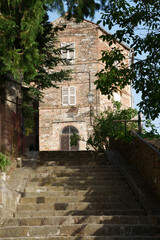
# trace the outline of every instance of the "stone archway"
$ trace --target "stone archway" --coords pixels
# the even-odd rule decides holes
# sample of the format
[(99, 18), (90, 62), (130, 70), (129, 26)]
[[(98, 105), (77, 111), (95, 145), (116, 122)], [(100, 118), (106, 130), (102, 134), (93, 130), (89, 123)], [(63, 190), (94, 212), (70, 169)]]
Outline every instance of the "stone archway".
[(70, 143), (70, 137), (73, 133), (78, 134), (79, 134), (79, 133), (76, 127), (72, 126), (67, 126), (63, 128), (60, 136), (60, 143), (61, 151), (78, 151), (79, 149), (79, 144), (78, 142), (77, 146), (71, 146)]

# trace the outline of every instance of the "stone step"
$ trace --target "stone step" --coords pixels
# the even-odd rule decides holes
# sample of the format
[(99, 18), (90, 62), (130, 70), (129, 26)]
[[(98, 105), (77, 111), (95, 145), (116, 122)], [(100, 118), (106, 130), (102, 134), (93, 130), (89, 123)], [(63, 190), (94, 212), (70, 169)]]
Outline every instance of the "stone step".
[(105, 224), (92, 224), (88, 225), (84, 224), (77, 224), (75, 225), (57, 225), (47, 226), (49, 225), (41, 226), (32, 226), (8, 227), (4, 227), (0, 228), (0, 238), (9, 237), (37, 237), (58, 236), (91, 236), (128, 236), (154, 236), (158, 234), (160, 230), (160, 226), (150, 225), (123, 225), (111, 224), (113, 225)]
[(66, 170), (68, 171), (54, 171), (42, 173), (37, 171), (38, 172), (32, 173), (30, 175), (30, 180), (33, 179), (40, 179), (47, 178), (51, 176), (53, 178), (61, 177), (80, 178), (86, 178), (90, 177), (95, 178), (106, 178), (104, 177), (110, 178), (111, 176), (111, 179), (115, 177), (115, 178), (122, 177), (123, 177), (121, 173), (120, 172), (108, 171), (110, 172), (103, 171), (105, 172), (97, 172), (99, 173), (93, 172), (86, 172), (84, 171), (78, 172), (70, 170)]
[(1, 226), (33, 226), (52, 225), (64, 225), (85, 224), (131, 224), (135, 225), (146, 224), (153, 224), (157, 225), (160, 224), (160, 217), (152, 216), (117, 216), (112, 215), (110, 216), (63, 216), (59, 216), (44, 218), (46, 217), (28, 218), (12, 218), (5, 221)]
[(42, 157), (37, 159), (39, 162), (44, 163), (52, 161), (54, 161), (58, 163), (61, 162), (67, 162), (65, 163), (69, 162), (74, 164), (74, 162), (79, 162), (83, 164), (84, 163), (96, 163), (98, 165), (100, 163), (105, 164), (107, 164), (105, 163), (110, 164), (110, 163), (106, 157), (105, 156), (101, 156), (101, 158), (100, 158), (96, 156), (68, 156), (70, 157), (64, 156), (57, 156), (59, 157), (53, 156), (49, 156), (46, 158), (45, 156), (44, 158)]
[[(77, 169), (81, 170), (86, 169), (86, 170), (88, 169), (95, 170), (99, 169), (97, 170), (103, 170), (105, 168), (107, 170), (112, 169), (116, 169), (114, 170), (118, 169), (118, 167), (110, 164), (109, 163), (104, 165), (91, 165), (88, 163), (84, 164), (86, 165), (81, 165), (81, 163), (76, 165), (75, 166), (75, 161), (73, 166), (71, 163), (69, 166), (64, 165), (60, 166), (56, 164), (58, 163), (55, 161), (51, 161), (53, 162), (47, 162), (40, 166), (37, 166), (37, 171), (45, 170), (47, 170), (45, 171), (50, 170), (54, 168), (56, 170), (73, 169)], [(47, 165), (48, 164), (50, 165)]]
[[(26, 204), (45, 203), (53, 203), (58, 202), (58, 203), (81, 202), (113, 202), (111, 203), (120, 202), (126, 202), (128, 198), (128, 196), (104, 196), (98, 195), (96, 196), (73, 196), (55, 197), (44, 197), (46, 196), (40, 197), (25, 197), (20, 199), (20, 203), (22, 204)], [(129, 201), (132, 202), (136, 202), (137, 200), (137, 198), (133, 196), (131, 198), (131, 195)]]
[(119, 173), (119, 169), (117, 168), (107, 168), (103, 166), (100, 167), (102, 168), (88, 168), (90, 167), (79, 168), (79, 166), (69, 166), (68, 168), (64, 167), (64, 166), (58, 169), (56, 166), (56, 168), (52, 166), (50, 166), (50, 167), (46, 169), (42, 168), (36, 171), (35, 170), (35, 174), (37, 174), (37, 177), (39, 173), (45, 173), (46, 175), (47, 171), (52, 177), (52, 174), (56, 174), (65, 172), (66, 173), (74, 173), (79, 174), (84, 173), (88, 174), (87, 173), (95, 174), (99, 175), (97, 174), (107, 174), (112, 175), (112, 173), (115, 174)]
[(69, 161), (70, 163), (74, 164), (74, 162), (78, 162), (82, 164), (85, 163), (90, 163), (88, 164), (93, 163), (98, 165), (101, 164), (106, 164), (106, 163), (108, 164), (109, 162), (105, 156), (104, 156), (100, 158), (96, 157), (92, 156), (94, 157), (80, 156), (75, 157), (73, 156), (68, 157), (66, 156), (57, 156), (59, 157), (53, 156), (46, 157), (43, 157), (39, 158), (37, 162), (42, 163), (47, 162), (47, 163), (51, 161), (55, 161), (57, 164), (57, 165), (62, 162), (66, 163), (67, 165)]
[(144, 215), (147, 213), (142, 209), (138, 209), (133, 208), (135, 209), (126, 209), (121, 210), (117, 209), (109, 210), (85, 210), (67, 210), (43, 211), (18, 211), (14, 213), (14, 215), (16, 218), (31, 217), (43, 217), (60, 216), (88, 216), (92, 215), (96, 216), (109, 215), (122, 215), (129, 216), (127, 215), (133, 216), (131, 215), (140, 216)]
[(71, 180), (66, 181), (59, 179), (60, 180), (56, 179), (52, 181), (45, 180), (43, 181), (33, 182), (29, 182), (28, 181), (27, 186), (41, 187), (46, 186), (67, 186), (65, 185), (72, 186), (90, 186), (92, 189), (92, 186), (108, 186), (112, 187), (117, 186), (117, 185), (121, 187), (122, 186), (128, 186), (128, 185), (125, 181), (105, 180), (81, 180), (77, 181), (77, 179), (73, 180), (75, 181)]
[(83, 169), (86, 173), (89, 169), (92, 172), (102, 172), (100, 171), (104, 172), (108, 172), (109, 174), (110, 170), (112, 170), (116, 172), (120, 171), (119, 170), (116, 166), (111, 165), (91, 166), (89, 164), (83, 165), (77, 164), (79, 165), (60, 166), (54, 165), (44, 166), (44, 165), (40, 167), (39, 166), (35, 168), (36, 172), (51, 172), (53, 173), (57, 171), (57, 172), (64, 171), (70, 171), (70, 172), (74, 170), (78, 172), (83, 171)]
[(104, 152), (100, 154), (96, 154), (95, 151), (93, 154), (88, 152), (89, 153), (83, 153), (79, 151), (80, 152), (74, 153), (76, 152), (59, 152), (55, 153), (54, 151), (54, 153), (48, 152), (47, 154), (45, 153), (41, 153), (40, 151), (39, 155), (39, 159), (48, 158), (56, 158), (56, 159), (60, 158), (60, 157), (69, 159), (70, 158), (74, 159), (81, 158), (96, 159), (94, 158), (100, 159), (104, 158), (107, 159), (106, 154), (105, 156)]
[(43, 151), (39, 152), (39, 157), (40, 159), (44, 157), (47, 158), (52, 157), (57, 159), (58, 157), (69, 158), (73, 158), (71, 159), (75, 158), (76, 159), (78, 157), (85, 158), (83, 157), (87, 158), (91, 158), (90, 159), (94, 158), (98, 158), (99, 159), (103, 157), (104, 159), (104, 156), (107, 160), (106, 156), (103, 151), (96, 152), (94, 151), (78, 151), (74, 152), (62, 151)]
[(64, 183), (62, 187), (61, 185), (59, 186), (35, 186), (31, 185), (26, 187), (25, 190), (26, 192), (31, 191), (37, 191), (35, 190), (42, 191), (58, 191), (75, 190), (86, 190), (91, 191), (102, 190), (107, 191), (111, 190), (116, 191), (126, 191), (130, 189), (130, 188), (127, 184), (126, 186), (122, 185), (121, 186), (115, 185), (111, 186), (113, 185), (105, 186), (107, 185), (91, 185), (93, 186), (87, 185), (76, 185), (71, 186), (67, 184)]
[(98, 159), (94, 158), (93, 159), (89, 158), (81, 157), (74, 158), (70, 157), (71, 158), (63, 157), (57, 157), (59, 158), (51, 157), (46, 158), (42, 158), (35, 162), (38, 166), (47, 165), (54, 165), (56, 164), (58, 166), (65, 165), (63, 166), (76, 165), (82, 165), (80, 166), (87, 165), (91, 165), (95, 166), (95, 165), (99, 166), (104, 165), (110, 165), (110, 162), (105, 158)]
[(146, 237), (140, 236), (122, 236), (123, 237), (117, 236), (111, 237), (110, 235), (109, 237), (103, 236), (84, 236), (86, 237), (80, 236), (76, 236), (74, 237), (70, 236), (64, 237), (66, 236), (53, 236), (51, 237), (24, 237), (8, 238), (2, 238), (0, 239), (11, 240), (42, 240), (152, 240), (159, 239), (159, 235), (158, 237), (144, 236)]
[(51, 158), (50, 159), (38, 161), (36, 161), (36, 166), (41, 167), (43, 167), (45, 164), (45, 167), (56, 166), (62, 167), (77, 166), (81, 166), (83, 168), (84, 166), (93, 167), (98, 166), (96, 167), (101, 167), (103, 166), (107, 168), (114, 167), (108, 161), (104, 160), (100, 160), (96, 161), (97, 160), (83, 159), (66, 159), (59, 159), (53, 160), (55, 159)]
[[(50, 182), (55, 181), (75, 181), (75, 177), (63, 176), (65, 177), (57, 176), (48, 176), (41, 178), (42, 177), (37, 177), (31, 178), (31, 176), (29, 182), (33, 182), (46, 181)], [(109, 181), (118, 181), (118, 182), (123, 180), (124, 182), (125, 180), (123, 176), (118, 174), (118, 175), (116, 174), (115, 176), (111, 175), (106, 175), (106, 174), (104, 175), (99, 175), (97, 180), (99, 180), (104, 181), (102, 180)], [(81, 176), (77, 176), (76, 179), (77, 181), (81, 180), (79, 181), (91, 181), (95, 180), (95, 177), (93, 176), (87, 176), (89, 177)]]
[(102, 189), (96, 189), (96, 191), (92, 190), (93, 189), (87, 190), (74, 190), (56, 191), (55, 190), (49, 191), (45, 191), (38, 189), (35, 190), (37, 191), (30, 191), (22, 193), (22, 197), (54, 197), (58, 196), (62, 197), (69, 196), (83, 196), (81, 197), (88, 196), (86, 197), (95, 196), (113, 196), (117, 197), (115, 196), (130, 198), (128, 199), (132, 198), (133, 195), (134, 197), (132, 190), (124, 191), (123, 189), (123, 191), (119, 189), (117, 190), (112, 189), (110, 190), (105, 189), (105, 191)]
[(70, 211), (75, 210), (112, 210), (116, 209), (120, 210), (137, 209), (141, 209), (141, 207), (139, 203), (137, 202), (127, 202), (123, 203), (97, 202), (91, 202), (93, 203), (85, 202), (68, 203), (64, 202), (66, 203), (48, 203), (30, 204), (19, 204), (17, 207), (17, 211), (40, 211), (44, 210), (48, 211), (61, 210), (66, 210)]
[(100, 159), (105, 157), (107, 160), (106, 154), (105, 156), (104, 152), (99, 153), (95, 152), (83, 151), (85, 152), (79, 151), (76, 152), (72, 151), (73, 152), (69, 151), (68, 152), (62, 151), (64, 152), (60, 151), (56, 151), (58, 152), (39, 152), (39, 158), (47, 157), (47, 158), (51, 157), (56, 158), (60, 157), (67, 158), (76, 158), (74, 159), (79, 158), (88, 158), (93, 159), (91, 158), (96, 158)]

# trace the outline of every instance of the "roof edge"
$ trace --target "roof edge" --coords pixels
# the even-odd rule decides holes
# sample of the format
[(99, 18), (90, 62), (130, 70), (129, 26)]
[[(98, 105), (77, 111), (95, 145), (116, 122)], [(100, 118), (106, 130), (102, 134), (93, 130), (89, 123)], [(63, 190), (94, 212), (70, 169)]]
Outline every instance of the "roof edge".
[[(112, 35), (112, 34), (103, 28), (99, 25), (89, 20), (85, 19), (84, 20), (84, 21), (94, 24), (96, 26), (102, 31), (106, 34), (111, 35)], [(132, 47), (131, 49), (126, 43), (122, 42), (120, 42), (117, 40), (118, 43), (127, 49), (131, 51), (134, 51)]]
[[(94, 25), (106, 34), (108, 35), (112, 35), (112, 34), (103, 28), (99, 25), (89, 20), (86, 19), (82, 20), (90, 23)], [(118, 43), (128, 50), (132, 52), (134, 52), (134, 49), (129, 47), (126, 43), (122, 42), (120, 42), (117, 40)], [(57, 21), (59, 21), (57, 20), (65, 17), (61, 16), (60, 17), (50, 23), (53, 23)]]

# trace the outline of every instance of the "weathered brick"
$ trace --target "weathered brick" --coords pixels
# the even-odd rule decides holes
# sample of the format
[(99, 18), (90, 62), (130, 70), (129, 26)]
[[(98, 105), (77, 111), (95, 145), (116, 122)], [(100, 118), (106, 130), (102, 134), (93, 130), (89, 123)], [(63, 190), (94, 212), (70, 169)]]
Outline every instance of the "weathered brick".
[[(62, 31), (58, 32), (57, 46), (60, 47), (62, 42), (68, 43), (73, 42), (75, 43), (75, 58), (70, 65), (65, 65), (59, 64), (56, 68), (57, 71), (71, 69), (73, 70), (72, 75), (72, 81), (64, 81), (58, 84), (59, 89), (51, 88), (44, 91), (44, 102), (40, 104), (39, 112), (40, 140), (40, 150), (61, 150), (60, 137), (61, 139), (61, 133), (64, 127), (71, 125), (77, 128), (81, 137), (86, 140), (88, 135), (92, 129), (90, 122), (90, 105), (87, 99), (87, 93), (91, 90), (94, 95), (94, 100), (92, 106), (92, 113), (96, 116), (101, 112), (112, 106), (112, 102), (105, 95), (101, 95), (100, 91), (96, 89), (94, 83), (96, 79), (95, 74), (102, 69), (103, 65), (99, 60), (101, 56), (101, 50), (109, 50), (110, 48), (107, 42), (104, 42), (98, 37), (103, 34), (107, 34), (101, 27), (89, 21), (85, 20), (77, 25), (74, 20), (68, 21), (63, 18), (60, 18), (53, 22), (53, 26), (66, 24), (66, 28)], [(65, 86), (76, 86), (76, 106), (63, 106), (62, 103), (61, 89)], [(123, 91), (119, 91), (123, 107), (130, 107), (131, 105), (130, 87), (126, 87)], [(129, 48), (123, 46), (118, 43), (115, 45), (124, 51), (125, 55), (129, 55)], [(86, 144), (84, 141), (80, 141), (79, 146), (79, 150), (86, 150)], [(127, 59), (125, 64), (129, 64), (129, 59)]]

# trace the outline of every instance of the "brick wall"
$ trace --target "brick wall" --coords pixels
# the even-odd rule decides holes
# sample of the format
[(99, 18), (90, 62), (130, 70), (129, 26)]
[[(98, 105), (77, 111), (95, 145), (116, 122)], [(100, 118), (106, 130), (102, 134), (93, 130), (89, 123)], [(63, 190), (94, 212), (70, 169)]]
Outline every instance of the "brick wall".
[[(102, 111), (106, 110), (107, 106), (113, 106), (106, 96), (102, 96), (99, 91), (97, 91), (94, 83), (96, 79), (95, 74), (102, 68), (102, 64), (99, 61), (101, 53), (101, 49), (108, 49), (109, 47), (107, 44), (102, 42), (98, 37), (103, 33), (96, 24), (86, 20), (78, 24), (73, 20), (69, 21), (62, 18), (60, 18), (53, 22), (54, 26), (66, 24), (66, 28), (62, 31), (58, 31), (57, 42), (57, 47), (60, 47), (62, 43), (74, 42), (75, 46), (75, 58), (70, 65), (64, 65), (60, 64), (56, 67), (56, 71), (71, 69), (72, 71), (72, 81), (64, 81), (58, 84), (59, 89), (51, 88), (44, 91), (44, 99), (43, 103), (40, 103), (39, 110), (39, 125), (40, 133), (39, 138), (40, 146), (40, 150), (60, 150), (60, 135), (63, 128), (68, 125), (76, 127), (80, 135), (86, 139), (92, 129), (91, 122), (93, 119), (92, 115), (97, 116)], [(62, 106), (62, 86), (74, 86), (76, 89), (76, 106)], [(92, 105), (91, 109), (87, 99), (87, 95), (90, 90), (94, 95), (94, 99)], [(85, 150), (85, 143), (80, 141), (80, 150)], [(127, 88), (127, 97), (130, 98), (130, 93)], [(125, 103), (129, 108), (130, 104), (129, 100)], [(128, 53), (128, 49), (124, 51)]]
[(21, 85), (12, 80), (8, 82), (7, 83), (6, 81), (4, 98), (2, 99), (1, 97), (0, 110), (0, 151), (14, 155), (18, 155), (23, 153), (24, 149), (24, 137), (22, 133), (22, 117), (19, 106), (20, 106), (21, 98)]

